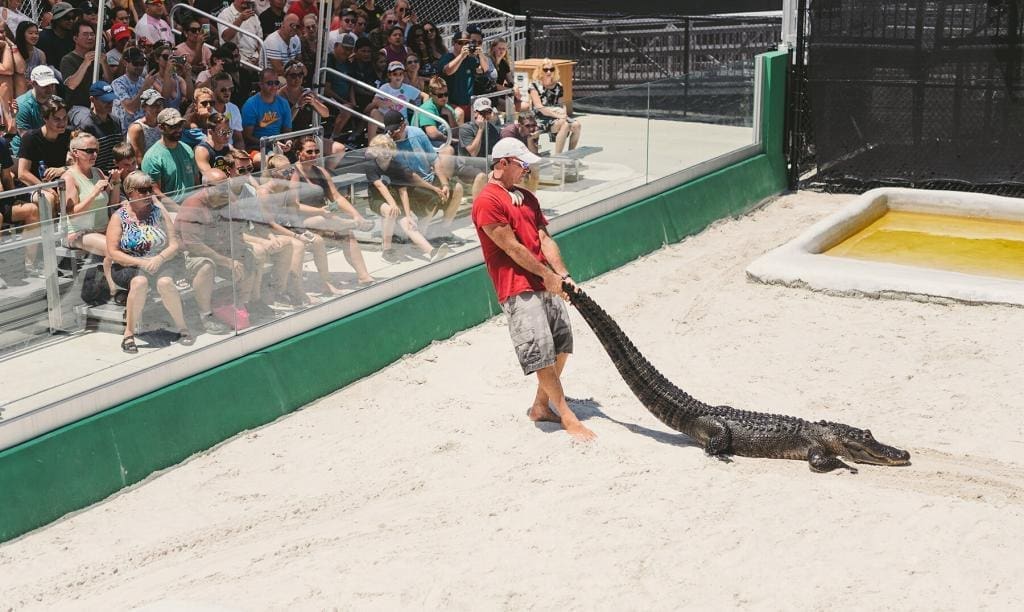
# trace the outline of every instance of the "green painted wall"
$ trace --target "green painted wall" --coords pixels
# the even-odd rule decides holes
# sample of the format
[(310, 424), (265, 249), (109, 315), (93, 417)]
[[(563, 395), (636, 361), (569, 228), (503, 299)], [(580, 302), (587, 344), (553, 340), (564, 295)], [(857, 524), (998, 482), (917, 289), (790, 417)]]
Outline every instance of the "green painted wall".
[[(484, 266), (477, 266), (340, 320), (282, 342), (0, 452), (0, 541), (9, 540), (93, 503), (240, 432), (271, 421), (374, 372), (403, 356), (482, 322), (500, 312)], [(738, 213), (785, 188), (785, 174), (781, 151), (786, 54), (765, 55), (764, 130), (765, 153), (559, 234), (558, 239), (575, 279), (583, 281), (620, 266), (644, 254), (698, 232), (717, 219)], [(377, 351), (365, 351), (369, 337)]]

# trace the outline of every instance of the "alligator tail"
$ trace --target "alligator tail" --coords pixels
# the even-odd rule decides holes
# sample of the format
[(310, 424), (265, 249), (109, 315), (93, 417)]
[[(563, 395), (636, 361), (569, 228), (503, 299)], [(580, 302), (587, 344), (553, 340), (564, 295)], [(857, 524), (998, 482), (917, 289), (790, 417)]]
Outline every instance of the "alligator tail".
[(715, 412), (707, 405), (694, 398), (667, 380), (639, 351), (613, 319), (581, 289), (572, 287), (566, 283), (563, 287), (574, 306), (596, 335), (624, 380), (643, 405), (656, 417), (671, 428), (685, 432), (691, 428), (686, 426), (699, 416)]

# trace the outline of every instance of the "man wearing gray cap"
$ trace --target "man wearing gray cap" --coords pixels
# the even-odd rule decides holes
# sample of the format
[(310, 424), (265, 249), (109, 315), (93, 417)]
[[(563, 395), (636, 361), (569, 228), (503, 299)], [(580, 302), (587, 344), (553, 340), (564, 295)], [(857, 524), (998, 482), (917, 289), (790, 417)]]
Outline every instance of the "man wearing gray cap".
[(144, 155), (141, 169), (151, 177), (154, 183), (154, 192), (170, 210), (176, 211), (180, 202), (196, 184), (196, 178), (198, 174), (193, 151), (188, 145), (180, 142), (185, 121), (178, 110), (173, 108), (165, 108), (157, 115), (157, 125), (161, 132), (161, 139), (150, 148)]
[(18, 110), (16, 116), (16, 123), (17, 133), (11, 141), (12, 154), (17, 158), (22, 137), (29, 130), (42, 128), (44, 122), (41, 113), (41, 105), (48, 101), (54, 93), (55, 87), (59, 82), (53, 69), (47, 65), (41, 65), (34, 68), (30, 73), (31, 89), (17, 98)]
[(52, 6), (52, 17), (50, 26), (40, 31), (37, 47), (45, 53), (48, 62), (52, 65), (58, 65), (62, 58), (73, 50), (74, 44), (72, 38), (76, 18), (82, 13), (67, 2), (58, 2)]

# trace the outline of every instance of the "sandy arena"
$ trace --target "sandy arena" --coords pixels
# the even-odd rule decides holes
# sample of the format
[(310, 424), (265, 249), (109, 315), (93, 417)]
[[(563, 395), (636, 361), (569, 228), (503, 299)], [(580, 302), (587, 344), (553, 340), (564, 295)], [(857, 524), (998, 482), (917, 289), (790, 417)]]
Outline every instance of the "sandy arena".
[(914, 465), (903, 468), (860, 466), (860, 473), (813, 474), (804, 462), (737, 457), (731, 465), (707, 458), (701, 449), (659, 423), (634, 399), (589, 329), (575, 313), (576, 351), (564, 376), (573, 407), (600, 438), (591, 445), (576, 445), (554, 424), (533, 425), (525, 416), (535, 385), (518, 371), (503, 319), (492, 321), (435, 345), (269, 426), (246, 434), (74, 516), (0, 547), (0, 610), (202, 609), (707, 610), (1018, 609), (1024, 599), (1024, 431), (1020, 390), (1024, 308), (848, 298), (752, 283), (744, 275), (745, 265), (836, 209), (847, 197), (803, 193), (786, 197), (583, 285), (670, 380), (706, 402), (843, 422), (871, 430), (879, 440), (911, 451)]

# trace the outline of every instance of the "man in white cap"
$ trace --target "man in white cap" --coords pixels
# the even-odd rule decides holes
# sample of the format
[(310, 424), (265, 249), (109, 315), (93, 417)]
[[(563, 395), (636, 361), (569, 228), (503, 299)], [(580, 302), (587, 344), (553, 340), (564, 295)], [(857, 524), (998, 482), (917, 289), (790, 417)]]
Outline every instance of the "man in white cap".
[(558, 422), (577, 441), (589, 441), (597, 436), (581, 423), (566, 402), (560, 376), (573, 346), (572, 332), (566, 307), (560, 297), (564, 298), (563, 283), (574, 284), (561, 257), (559, 248), (546, 229), (547, 221), (534, 194), (516, 184), (540, 158), (529, 151), (523, 143), (513, 138), (505, 138), (498, 141), (492, 152), (492, 173), (488, 183), (473, 202), (472, 217), (481, 245), (486, 266), (495, 288), (499, 303), (506, 314), (513, 343), (524, 374), (536, 373), (539, 383), (534, 401), (528, 413), (530, 420)]
[(177, 205), (196, 184), (198, 174), (193, 151), (188, 145), (180, 142), (185, 121), (178, 110), (173, 108), (165, 108), (157, 115), (157, 125), (161, 132), (161, 139), (146, 151), (141, 167), (153, 180), (154, 193), (172, 210), (177, 210)]
[(487, 183), (487, 168), (486, 159), (500, 139), (500, 129), (491, 121), (494, 115), (492, 104), (490, 98), (479, 98), (472, 104), (473, 118), (458, 127), (458, 155), (455, 173), (459, 180), (472, 186), (472, 194), (476, 197)]
[(48, 101), (54, 93), (55, 87), (59, 82), (53, 69), (47, 65), (35, 66), (30, 75), (31, 89), (17, 98), (16, 128), (18, 132), (11, 141), (12, 154), (17, 157), (20, 149), (21, 137), (29, 130), (42, 128), (44, 122), (42, 117), (40, 105)]

